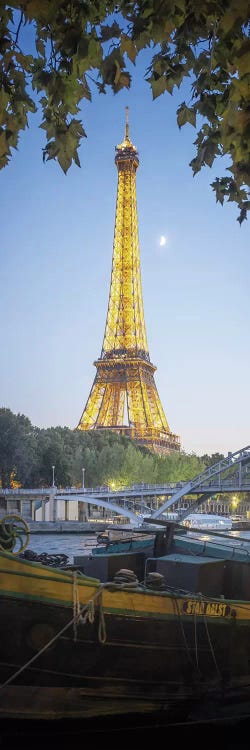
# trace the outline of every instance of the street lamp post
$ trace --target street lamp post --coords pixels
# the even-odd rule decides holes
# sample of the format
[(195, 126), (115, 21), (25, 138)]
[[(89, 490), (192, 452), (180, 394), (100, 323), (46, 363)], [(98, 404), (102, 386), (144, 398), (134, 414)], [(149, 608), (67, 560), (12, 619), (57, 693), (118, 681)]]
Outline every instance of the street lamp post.
[(55, 487), (55, 467), (56, 466), (52, 465), (52, 487)]
[(85, 485), (84, 484), (84, 476), (85, 468), (82, 468), (82, 486), (83, 490)]

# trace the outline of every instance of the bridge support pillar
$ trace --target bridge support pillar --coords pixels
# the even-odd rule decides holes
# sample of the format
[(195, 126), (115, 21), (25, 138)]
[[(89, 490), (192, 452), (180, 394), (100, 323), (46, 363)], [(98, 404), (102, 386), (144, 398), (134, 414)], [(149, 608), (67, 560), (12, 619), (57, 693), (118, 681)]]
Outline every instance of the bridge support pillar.
[(45, 521), (46, 519), (46, 502), (43, 498), (42, 503), (42, 521)]
[(57, 498), (55, 497), (54, 496), (53, 512), (53, 521), (56, 522), (57, 520)]
[(49, 498), (49, 521), (55, 522), (57, 519), (57, 501), (56, 496), (54, 491), (50, 493)]
[(33, 498), (31, 501), (31, 515), (32, 521), (35, 521), (35, 501)]
[(78, 520), (82, 522), (86, 522), (88, 521), (89, 513), (89, 507), (87, 503), (80, 501), (78, 503)]

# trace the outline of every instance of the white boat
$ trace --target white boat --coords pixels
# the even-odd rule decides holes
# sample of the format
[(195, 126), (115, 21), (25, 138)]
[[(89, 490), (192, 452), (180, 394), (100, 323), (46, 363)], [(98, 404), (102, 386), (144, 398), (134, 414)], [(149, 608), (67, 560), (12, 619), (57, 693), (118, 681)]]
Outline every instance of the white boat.
[(228, 517), (210, 514), (198, 513), (193, 513), (186, 517), (181, 523), (185, 526), (189, 528), (195, 528), (203, 530), (228, 530), (232, 529), (232, 518)]

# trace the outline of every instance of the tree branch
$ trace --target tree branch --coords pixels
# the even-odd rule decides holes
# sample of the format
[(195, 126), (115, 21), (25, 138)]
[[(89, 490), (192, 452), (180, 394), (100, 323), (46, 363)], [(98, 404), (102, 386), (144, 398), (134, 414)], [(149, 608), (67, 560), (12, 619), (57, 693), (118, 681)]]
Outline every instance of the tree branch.
[(23, 12), (22, 10), (20, 20), (18, 26), (15, 39), (14, 42), (15, 46), (16, 46), (18, 42), (18, 38), (20, 30), (22, 25), (23, 19)]

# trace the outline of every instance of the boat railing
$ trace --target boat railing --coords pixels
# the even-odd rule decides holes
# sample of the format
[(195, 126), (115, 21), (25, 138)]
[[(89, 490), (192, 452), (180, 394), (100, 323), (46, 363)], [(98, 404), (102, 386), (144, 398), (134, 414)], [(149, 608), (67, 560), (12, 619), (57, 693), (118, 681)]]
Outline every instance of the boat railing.
[[(189, 531), (188, 533), (190, 541), (192, 539), (199, 544), (203, 543), (202, 554), (209, 550), (210, 547), (219, 548), (227, 553), (230, 551), (231, 555), (231, 559), (235, 558), (239, 553), (246, 557), (246, 559), (250, 559), (250, 548), (249, 550), (242, 546), (243, 540), (241, 539), (238, 545), (233, 544), (223, 544), (223, 538), (220, 545), (218, 538), (214, 542), (211, 538), (209, 539), (203, 539)], [(200, 549), (196, 553), (195, 551), (189, 552), (189, 554), (200, 555)], [(250, 541), (246, 539), (244, 540), (247, 544)], [(180, 540), (183, 541), (183, 537), (180, 536)], [(177, 533), (177, 539), (178, 537), (178, 531)], [(214, 532), (208, 532), (211, 534)], [(229, 539), (231, 537), (226, 537)]]

